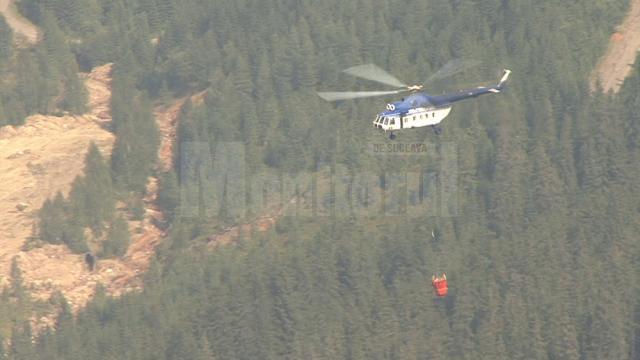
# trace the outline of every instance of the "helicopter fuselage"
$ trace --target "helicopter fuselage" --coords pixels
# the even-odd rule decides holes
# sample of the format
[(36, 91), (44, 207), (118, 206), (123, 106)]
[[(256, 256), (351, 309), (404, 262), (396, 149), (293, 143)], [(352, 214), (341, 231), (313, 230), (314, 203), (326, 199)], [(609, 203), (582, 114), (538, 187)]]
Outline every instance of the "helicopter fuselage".
[(432, 97), (425, 93), (414, 93), (400, 101), (389, 103), (386, 110), (378, 114), (376, 118), (373, 122), (373, 126), (385, 131), (395, 131), (405, 129), (428, 126), (435, 126), (447, 117), (451, 110), (451, 105), (447, 103), (446, 104), (434, 105)]

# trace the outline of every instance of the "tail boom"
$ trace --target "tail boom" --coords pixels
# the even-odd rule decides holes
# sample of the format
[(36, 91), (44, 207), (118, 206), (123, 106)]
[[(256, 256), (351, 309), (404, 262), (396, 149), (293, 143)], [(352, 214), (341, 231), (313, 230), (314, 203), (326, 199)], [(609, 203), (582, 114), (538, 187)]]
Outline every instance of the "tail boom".
[(458, 92), (443, 95), (435, 96), (431, 96), (428, 101), (435, 106), (441, 106), (449, 104), (466, 99), (471, 98), (490, 93), (500, 93), (504, 87), (509, 77), (511, 70), (505, 69), (503, 74), (497, 85), (489, 87), (484, 87), (482, 86), (477, 88), (462, 90)]

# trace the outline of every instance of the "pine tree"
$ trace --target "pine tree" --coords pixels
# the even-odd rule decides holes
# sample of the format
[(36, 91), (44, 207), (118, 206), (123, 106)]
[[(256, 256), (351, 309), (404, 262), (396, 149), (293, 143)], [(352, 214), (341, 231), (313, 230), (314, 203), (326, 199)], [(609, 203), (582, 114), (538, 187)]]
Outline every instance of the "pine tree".
[(64, 229), (66, 222), (66, 208), (64, 199), (62, 194), (59, 191), (53, 201), (48, 199), (44, 203), (42, 208), (39, 213), (40, 220), (39, 225), (39, 230), (38, 234), (41, 240), (54, 244), (61, 244), (62, 242)]
[(175, 172), (172, 171), (167, 173), (162, 174), (159, 181), (160, 189), (158, 193), (158, 204), (166, 213), (170, 222), (177, 216), (176, 212), (179, 211), (180, 199), (180, 190), (178, 180)]
[(69, 193), (68, 200), (67, 223), (72, 222), (81, 227), (87, 226), (90, 222), (89, 220), (92, 214), (89, 214), (88, 199), (89, 194), (87, 190), (87, 183), (84, 177), (78, 175), (73, 182)]
[(4, 111), (4, 107), (2, 103), (2, 101), (0, 101), (0, 127), (8, 124), (8, 121), (7, 116)]
[(78, 253), (85, 253), (90, 250), (86, 242), (84, 231), (84, 226), (72, 220), (73, 221), (68, 222), (63, 233), (63, 241), (73, 252)]
[(34, 349), (32, 345), (32, 335), (31, 326), (29, 322), (25, 322), (20, 326), (14, 326), (12, 333), (11, 342), (11, 346), (9, 356), (10, 359), (21, 360), (28, 360), (36, 358), (36, 354)]
[(1, 334), (0, 337), (0, 360), (6, 360), (8, 359), (8, 355), (5, 349), (5, 343), (4, 339)]
[(103, 248), (101, 253), (101, 257), (109, 258), (112, 257), (122, 257), (126, 252), (131, 241), (130, 239), (128, 223), (121, 217), (117, 217), (112, 223), (110, 231), (107, 238), (103, 243)]
[(104, 221), (108, 221), (112, 218), (115, 206), (114, 196), (114, 192), (110, 170), (103, 158), (96, 144), (92, 142), (89, 147), (85, 160), (85, 176), (84, 181), (86, 193), (85, 206), (85, 213), (87, 217), (87, 225), (91, 227), (96, 235), (100, 236)]
[(82, 352), (77, 341), (76, 324), (75, 324), (71, 307), (65, 298), (60, 292), (56, 296), (59, 300), (59, 304), (60, 310), (54, 326), (57, 335), (55, 339), (56, 340), (55, 347), (62, 358), (73, 359), (82, 356)]
[(9, 59), (12, 54), (13, 50), (12, 45), (13, 37), (13, 33), (11, 29), (4, 18), (5, 17), (0, 17), (0, 69), (3, 69), (3, 65), (6, 60)]
[(10, 274), (11, 276), (11, 289), (13, 296), (17, 297), (19, 305), (23, 305), (25, 300), (27, 299), (27, 295), (24, 282), (22, 271), (20, 268), (17, 257), (12, 258)]
[(153, 169), (156, 162), (159, 139), (158, 129), (152, 114), (149, 101), (142, 96), (137, 95), (134, 86), (125, 74), (119, 73), (114, 77), (114, 91), (118, 90), (121, 94), (112, 98), (113, 118), (115, 123), (116, 141), (112, 155), (111, 164), (115, 186), (120, 190), (131, 191), (140, 194), (144, 192), (148, 177)]
[(64, 98), (59, 104), (62, 109), (67, 110), (75, 114), (83, 114), (87, 109), (88, 93), (84, 84), (77, 75), (78, 69), (74, 61), (73, 66), (69, 65), (64, 67), (68, 69), (65, 76), (66, 77)]
[(309, 34), (308, 24), (303, 19), (298, 25), (298, 29), (293, 33), (298, 35), (296, 40), (299, 44), (299, 49), (294, 66), (295, 72), (295, 82), (302, 90), (310, 90), (314, 88), (317, 82), (316, 73), (316, 55), (313, 43)]

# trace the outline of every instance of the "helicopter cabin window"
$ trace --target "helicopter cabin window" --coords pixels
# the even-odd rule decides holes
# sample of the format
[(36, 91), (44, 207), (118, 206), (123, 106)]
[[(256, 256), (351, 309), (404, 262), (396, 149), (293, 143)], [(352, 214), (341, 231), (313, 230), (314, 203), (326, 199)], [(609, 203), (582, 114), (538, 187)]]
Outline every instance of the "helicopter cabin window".
[(388, 125), (389, 118), (385, 117), (384, 120), (384, 125)]
[(393, 118), (391, 118), (390, 125), (395, 125), (395, 119)]

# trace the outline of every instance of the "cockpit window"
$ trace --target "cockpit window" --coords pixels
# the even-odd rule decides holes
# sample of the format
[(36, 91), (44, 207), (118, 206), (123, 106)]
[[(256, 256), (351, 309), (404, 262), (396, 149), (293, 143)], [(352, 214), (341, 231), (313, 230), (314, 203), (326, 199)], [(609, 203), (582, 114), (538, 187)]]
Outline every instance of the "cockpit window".
[(384, 125), (388, 125), (389, 118), (385, 117), (384, 120)]

